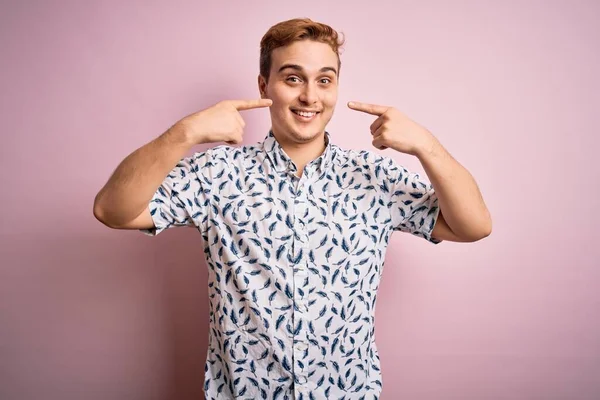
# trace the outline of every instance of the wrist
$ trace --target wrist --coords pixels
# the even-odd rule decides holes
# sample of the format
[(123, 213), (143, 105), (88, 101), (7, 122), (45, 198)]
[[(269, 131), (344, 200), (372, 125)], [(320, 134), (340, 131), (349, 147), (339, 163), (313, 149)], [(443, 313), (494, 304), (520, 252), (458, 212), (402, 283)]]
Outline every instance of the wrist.
[(428, 157), (435, 154), (440, 144), (438, 140), (434, 136), (430, 134), (429, 139), (425, 141), (416, 149), (415, 154), (418, 158)]
[(197, 138), (195, 138), (192, 130), (188, 125), (184, 119), (179, 121), (169, 128), (165, 134), (167, 141), (174, 144), (184, 146), (191, 148), (193, 146), (197, 144), (201, 144), (201, 140), (200, 143)]

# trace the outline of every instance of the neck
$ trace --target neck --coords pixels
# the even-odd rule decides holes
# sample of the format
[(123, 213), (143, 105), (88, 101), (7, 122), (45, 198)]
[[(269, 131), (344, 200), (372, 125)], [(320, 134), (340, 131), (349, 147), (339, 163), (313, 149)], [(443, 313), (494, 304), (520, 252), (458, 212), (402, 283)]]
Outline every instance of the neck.
[(273, 131), (275, 137), (284, 151), (289, 156), (296, 166), (298, 170), (298, 177), (302, 174), (304, 167), (312, 161), (318, 158), (324, 152), (326, 147), (325, 140), (325, 132), (323, 132), (318, 135), (312, 140), (308, 142), (302, 143), (287, 141), (279, 136)]

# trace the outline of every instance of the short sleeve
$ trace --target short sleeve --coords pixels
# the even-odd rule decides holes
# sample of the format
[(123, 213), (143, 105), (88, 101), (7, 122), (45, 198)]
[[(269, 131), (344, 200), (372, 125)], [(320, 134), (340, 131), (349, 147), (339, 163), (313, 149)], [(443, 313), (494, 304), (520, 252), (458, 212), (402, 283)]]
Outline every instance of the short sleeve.
[(387, 169), (389, 182), (389, 192), (391, 197), (389, 203), (393, 230), (405, 232), (421, 237), (436, 245), (442, 241), (431, 236), (440, 211), (438, 203), (438, 198), (432, 184), (422, 179), (418, 173), (412, 172), (394, 162), (391, 158)]
[(155, 236), (164, 230), (172, 227), (191, 226), (199, 227), (206, 215), (206, 210), (210, 195), (211, 181), (204, 176), (210, 176), (205, 169), (210, 168), (209, 155), (206, 151), (181, 160), (169, 173), (155, 192), (150, 202), (149, 207), (154, 224), (153, 228), (139, 230), (149, 236)]

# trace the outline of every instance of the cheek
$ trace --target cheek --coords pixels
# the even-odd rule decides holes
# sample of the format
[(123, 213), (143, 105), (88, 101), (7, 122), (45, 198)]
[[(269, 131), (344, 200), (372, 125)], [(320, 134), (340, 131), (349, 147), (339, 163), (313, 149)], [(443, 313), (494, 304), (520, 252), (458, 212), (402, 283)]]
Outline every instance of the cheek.
[(282, 101), (276, 101), (275, 99), (271, 99), (273, 100), (273, 104), (271, 107), (272, 112), (271, 116), (279, 120), (283, 120), (289, 117), (288, 112), (289, 108), (289, 104), (286, 103)]
[(334, 95), (329, 96), (325, 99), (324, 100), (324, 104), (327, 105), (325, 106), (331, 110), (334, 108), (337, 102), (337, 94), (332, 94)]
[(294, 98), (292, 97), (283, 95), (280, 93), (270, 98), (273, 102), (273, 104), (271, 107), (278, 115), (285, 116), (289, 113), (289, 109), (292, 104), (294, 104)]
[(267, 92), (269, 96), (274, 102), (283, 103), (289, 102), (289, 101), (294, 95), (294, 91), (287, 87), (284, 83), (277, 82), (272, 85)]
[(332, 89), (324, 92), (323, 95), (322, 99), (323, 103), (329, 107), (335, 106), (336, 102), (337, 102), (338, 94), (337, 90)]

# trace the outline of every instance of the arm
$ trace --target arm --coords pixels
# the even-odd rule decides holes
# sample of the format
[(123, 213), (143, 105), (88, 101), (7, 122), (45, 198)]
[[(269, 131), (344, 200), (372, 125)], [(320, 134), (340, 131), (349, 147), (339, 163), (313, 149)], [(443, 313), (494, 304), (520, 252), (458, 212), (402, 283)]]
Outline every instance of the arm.
[(452, 241), (471, 242), (484, 238), (491, 233), (492, 225), (490, 214), (483, 200), (480, 192), (471, 174), (452, 157), (429, 131), (410, 119), (405, 115), (392, 107), (355, 102), (351, 102), (347, 105), (352, 109), (374, 115), (378, 117), (371, 125), (370, 129), (373, 136), (373, 146), (381, 150), (391, 148), (402, 153), (414, 155), (419, 158), (438, 198), (440, 212), (433, 228), (432, 235), (435, 239)]
[(122, 161), (105, 185), (95, 197), (93, 212), (95, 217), (106, 226), (119, 229), (148, 229), (154, 226), (149, 209), (149, 203), (157, 189), (168, 174), (191, 147), (193, 143), (187, 138), (186, 132), (182, 124), (176, 124), (160, 136), (132, 153)]
[(440, 208), (440, 214), (432, 233), (433, 237), (443, 240), (470, 242), (479, 240), (491, 234), (492, 224), (491, 217), (476, 183), (471, 174), (448, 153), (437, 139), (432, 134), (430, 144), (419, 149), (416, 154), (433, 186), (437, 195)]
[(150, 201), (167, 176), (190, 149), (197, 144), (223, 142), (230, 144), (241, 144), (245, 123), (239, 111), (268, 107), (273, 103), (270, 99), (259, 99), (257, 100), (231, 100), (219, 102), (213, 106), (185, 117), (156, 139), (135, 151), (123, 160), (106, 184), (97, 195), (94, 202), (94, 215), (101, 222), (109, 227), (121, 229), (150, 229), (155, 226), (149, 208)]

